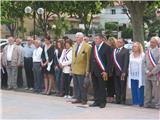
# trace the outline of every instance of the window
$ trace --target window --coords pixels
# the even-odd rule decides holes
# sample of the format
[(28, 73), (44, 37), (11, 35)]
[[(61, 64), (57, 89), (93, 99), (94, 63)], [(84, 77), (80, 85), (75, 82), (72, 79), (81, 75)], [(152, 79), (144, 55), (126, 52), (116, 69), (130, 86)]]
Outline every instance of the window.
[(127, 13), (127, 9), (125, 8), (122, 9), (122, 14), (126, 14)]
[(111, 12), (112, 14), (116, 14), (116, 10), (114, 9), (112, 9)]

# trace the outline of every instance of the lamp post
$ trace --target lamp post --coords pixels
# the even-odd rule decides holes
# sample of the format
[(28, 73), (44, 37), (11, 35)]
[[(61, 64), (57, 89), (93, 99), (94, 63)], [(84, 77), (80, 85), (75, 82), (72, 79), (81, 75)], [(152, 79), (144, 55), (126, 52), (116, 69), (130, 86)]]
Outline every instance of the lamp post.
[(29, 6), (27, 6), (24, 11), (26, 12), (24, 13), (32, 13), (33, 10), (33, 20), (34, 18), (33, 25), (33, 29), (34, 39), (35, 41), (35, 26), (36, 20), (35, 22), (36, 16), (36, 11), (37, 13), (42, 15), (44, 13), (44, 9), (42, 8), (38, 8), (37, 11), (35, 9), (31, 10), (33, 9)]

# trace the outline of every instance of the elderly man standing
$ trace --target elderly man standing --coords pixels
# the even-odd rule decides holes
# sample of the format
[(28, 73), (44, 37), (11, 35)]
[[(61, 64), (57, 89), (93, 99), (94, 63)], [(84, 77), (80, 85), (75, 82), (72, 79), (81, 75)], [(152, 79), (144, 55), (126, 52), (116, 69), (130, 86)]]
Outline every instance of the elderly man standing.
[(83, 39), (83, 33), (79, 32), (77, 33), (76, 34), (76, 43), (73, 47), (72, 56), (72, 68), (73, 78), (74, 88), (75, 96), (76, 100), (71, 103), (75, 104), (73, 103), (79, 103), (86, 104), (87, 102), (87, 97), (86, 92), (84, 86), (84, 80), (85, 76), (87, 76), (89, 71), (89, 67), (90, 55), (91, 48), (88, 43), (84, 42)]
[(32, 59), (34, 48), (35, 50), (35, 47), (33, 43), (33, 38), (32, 37), (28, 37), (27, 39), (27, 43), (24, 47), (24, 66), (26, 75), (27, 83), (28, 88), (25, 89), (28, 89), (33, 90), (34, 84), (34, 80), (32, 68), (33, 66), (33, 59)]
[[(157, 107), (154, 105), (157, 105), (158, 96), (156, 94), (160, 91), (157, 91), (157, 86), (159, 86), (159, 82), (157, 77), (158, 73), (160, 70), (159, 71), (160, 62), (158, 62), (160, 59), (160, 54), (158, 46), (158, 42), (156, 38), (157, 37), (152, 37), (150, 41), (150, 48), (148, 48), (148, 49), (145, 56), (145, 71), (146, 75), (145, 86), (145, 103), (144, 107)], [(154, 97), (154, 102), (153, 100)]]
[(24, 59), (24, 51), (22, 46), (21, 45), (22, 40), (20, 38), (16, 38), (15, 40), (16, 44), (19, 48), (20, 58), (21, 56), (21, 62), (19, 66), (18, 67), (17, 80), (17, 85), (18, 87), (22, 87), (23, 85), (23, 80), (24, 78), (23, 73)]
[(3, 64), (6, 68), (8, 75), (8, 89), (16, 89), (17, 87), (17, 78), (18, 66), (22, 65), (21, 64), (21, 60), (19, 47), (14, 44), (14, 39), (12, 36), (8, 38), (8, 40), (9, 44), (4, 48), (2, 59), (3, 59), (2, 62)]
[(39, 40), (35, 40), (35, 44), (34, 42), (36, 48), (33, 52), (33, 66), (34, 80), (35, 92), (38, 93), (42, 92), (42, 79), (41, 64), (41, 60), (42, 62), (41, 58), (42, 50), (43, 50), (40, 46), (40, 41)]

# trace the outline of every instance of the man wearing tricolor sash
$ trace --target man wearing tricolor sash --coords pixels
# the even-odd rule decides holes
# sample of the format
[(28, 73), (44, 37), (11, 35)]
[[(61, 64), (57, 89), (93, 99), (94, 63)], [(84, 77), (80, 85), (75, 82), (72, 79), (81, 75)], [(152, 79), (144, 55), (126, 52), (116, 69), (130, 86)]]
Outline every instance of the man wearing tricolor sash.
[(145, 71), (146, 75), (145, 86), (145, 102), (144, 106), (147, 107), (157, 107), (159, 106), (160, 108), (160, 105), (158, 105), (158, 100), (160, 96), (158, 96), (159, 92), (160, 92), (158, 88), (159, 88), (160, 84), (158, 79), (157, 77), (158, 73), (160, 70), (160, 61), (159, 63), (160, 58), (160, 54), (158, 46), (158, 42), (156, 38), (157, 37), (152, 37), (150, 41), (150, 48), (148, 48), (147, 52), (146, 50), (145, 59)]
[(115, 86), (116, 102), (118, 104), (125, 104), (126, 96), (126, 89), (127, 77), (128, 73), (129, 57), (129, 50), (128, 50), (125, 48), (124, 47), (125, 41), (121, 38), (119, 38), (116, 43), (116, 47), (118, 48), (114, 49), (113, 54), (113, 58), (112, 56), (114, 63), (115, 74), (114, 77)]
[(106, 104), (106, 97), (105, 84), (105, 80), (109, 79), (108, 78), (108, 74), (110, 69), (111, 61), (111, 47), (107, 45), (103, 42), (104, 38), (102, 35), (97, 35), (95, 38), (95, 46), (94, 44), (91, 51), (90, 66), (90, 70), (93, 84), (94, 94), (94, 103), (90, 105), (90, 107), (94, 107), (97, 106), (101, 108), (104, 108)]

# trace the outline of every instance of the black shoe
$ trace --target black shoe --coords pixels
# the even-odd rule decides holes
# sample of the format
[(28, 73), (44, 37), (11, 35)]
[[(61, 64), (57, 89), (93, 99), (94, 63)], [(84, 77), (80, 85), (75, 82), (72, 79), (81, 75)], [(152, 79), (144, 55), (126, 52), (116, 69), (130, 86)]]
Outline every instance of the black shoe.
[(101, 108), (105, 108), (106, 104), (107, 103), (102, 103), (98, 106)]
[(95, 102), (94, 103), (89, 105), (91, 107), (95, 107), (101, 105)]

